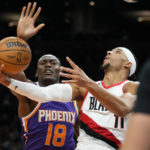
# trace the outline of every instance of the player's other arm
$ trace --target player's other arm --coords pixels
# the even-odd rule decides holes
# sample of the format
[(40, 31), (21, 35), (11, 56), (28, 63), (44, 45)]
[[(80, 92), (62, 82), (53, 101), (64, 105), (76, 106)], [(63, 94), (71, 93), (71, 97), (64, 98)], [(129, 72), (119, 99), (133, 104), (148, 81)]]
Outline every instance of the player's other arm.
[(36, 101), (41, 102), (55, 101), (71, 101), (72, 99), (72, 87), (68, 84), (56, 84), (45, 87), (40, 87), (30, 83), (18, 81), (13, 79), (10, 79), (10, 82), (8, 86), (6, 86), (15, 92), (19, 94), (27, 97), (32, 100)]
[(127, 83), (125, 87), (124, 88), (124, 92), (125, 92), (121, 97), (117, 96), (114, 95), (110, 93), (104, 89), (100, 87), (93, 81), (92, 83), (92, 81), (88, 84), (87, 84), (85, 88), (87, 88), (92, 95), (100, 101), (103, 106), (104, 106), (109, 110), (115, 114), (119, 116), (123, 117), (131, 111), (133, 107), (135, 99), (136, 99), (136, 90), (138, 86), (138, 83), (130, 82), (132, 83)]
[(55, 101), (64, 101), (64, 102), (73, 100), (78, 97), (79, 97), (80, 94), (77, 95), (76, 93), (80, 93), (80, 91), (78, 92), (79, 89), (72, 85), (66, 84), (56, 84), (45, 87), (40, 87), (33, 84), (32, 83), (24, 82), (9, 78), (8, 76), (4, 75), (2, 71), (4, 66), (2, 65), (0, 68), (0, 83), (5, 86), (7, 87), (18, 94), (22, 95), (29, 98), (29, 99), (40, 102)]
[(66, 102), (76, 99), (80, 96), (80, 92), (75, 86), (68, 84), (56, 84), (50, 85), (46, 87), (35, 86), (35, 85), (31, 83), (23, 82), (12, 79), (10, 79), (9, 84), (6, 86), (15, 92), (19, 94), (27, 97), (32, 100), (39, 102), (57, 101)]

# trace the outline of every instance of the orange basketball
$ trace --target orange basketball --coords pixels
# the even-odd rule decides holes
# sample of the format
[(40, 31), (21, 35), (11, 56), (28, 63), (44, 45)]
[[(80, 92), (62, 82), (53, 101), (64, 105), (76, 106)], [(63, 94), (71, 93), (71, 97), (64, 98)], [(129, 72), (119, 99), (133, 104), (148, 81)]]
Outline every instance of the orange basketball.
[(17, 74), (25, 70), (29, 65), (30, 64), (32, 55), (31, 54), (31, 50), (28, 44), (23, 39), (16, 37), (9, 37), (2, 39), (0, 42), (0, 65), (3, 64), (4, 64), (4, 72), (8, 74)]

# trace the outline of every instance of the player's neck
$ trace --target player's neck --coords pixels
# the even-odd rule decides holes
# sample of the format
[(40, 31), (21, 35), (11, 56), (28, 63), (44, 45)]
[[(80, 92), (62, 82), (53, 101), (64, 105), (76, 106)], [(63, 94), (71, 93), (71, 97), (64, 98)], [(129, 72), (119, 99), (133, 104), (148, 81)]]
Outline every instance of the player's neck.
[(121, 72), (106, 72), (104, 77), (103, 82), (105, 86), (108, 86), (119, 83), (127, 79), (125, 74)]
[(39, 86), (45, 87), (46, 86), (52, 85), (57, 83), (59, 82), (48, 81), (50, 82), (38, 81)]

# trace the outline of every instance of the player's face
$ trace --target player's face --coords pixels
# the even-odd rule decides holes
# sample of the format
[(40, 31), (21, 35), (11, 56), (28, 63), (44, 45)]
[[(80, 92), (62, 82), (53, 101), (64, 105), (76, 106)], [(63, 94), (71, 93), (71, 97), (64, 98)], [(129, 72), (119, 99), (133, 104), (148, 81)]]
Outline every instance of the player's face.
[(59, 82), (59, 77), (60, 67), (60, 63), (59, 61), (55, 56), (51, 55), (45, 55), (42, 57), (41, 58), (38, 63), (37, 73), (38, 79), (39, 80), (43, 82), (46, 82), (47, 85), (52, 84)]
[(128, 60), (123, 51), (117, 48), (110, 51), (107, 51), (107, 54), (104, 59), (102, 67), (105, 69), (107, 69), (109, 67), (114, 67), (116, 69), (120, 70), (123, 66)]

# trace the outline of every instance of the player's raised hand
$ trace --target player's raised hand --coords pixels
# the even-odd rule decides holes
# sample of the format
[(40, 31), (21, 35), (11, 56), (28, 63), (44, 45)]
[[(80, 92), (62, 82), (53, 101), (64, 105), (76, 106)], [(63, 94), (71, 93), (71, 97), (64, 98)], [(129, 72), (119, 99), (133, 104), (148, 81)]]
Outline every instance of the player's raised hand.
[(63, 67), (62, 65), (60, 75), (67, 78), (72, 79), (70, 80), (62, 80), (62, 83), (73, 83), (83, 87), (87, 87), (86, 86), (89, 82), (93, 82), (85, 73), (82, 69), (78, 66), (68, 57), (66, 57), (66, 58), (68, 62), (72, 68)]
[(44, 23), (40, 24), (36, 27), (35, 28), (35, 23), (41, 11), (41, 7), (38, 7), (37, 11), (35, 13), (36, 6), (37, 8), (37, 3), (35, 2), (34, 1), (33, 6), (31, 2), (29, 2), (27, 6), (28, 7), (24, 6), (22, 9), (21, 15), (19, 21), (18, 20), (17, 31), (17, 36), (25, 40), (27, 40), (38, 33), (38, 31), (42, 29), (45, 25)]

